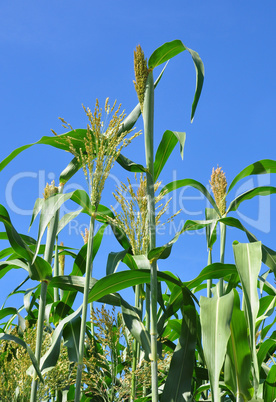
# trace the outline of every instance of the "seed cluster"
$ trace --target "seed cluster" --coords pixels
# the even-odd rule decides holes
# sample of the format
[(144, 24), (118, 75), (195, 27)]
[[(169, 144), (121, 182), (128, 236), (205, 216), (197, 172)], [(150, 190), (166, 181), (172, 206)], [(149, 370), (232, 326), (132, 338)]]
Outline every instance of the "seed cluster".
[(221, 167), (217, 167), (216, 171), (213, 167), (210, 183), (213, 194), (218, 208), (222, 216), (225, 214), (226, 210), (226, 195), (227, 183), (225, 174), (222, 169)]

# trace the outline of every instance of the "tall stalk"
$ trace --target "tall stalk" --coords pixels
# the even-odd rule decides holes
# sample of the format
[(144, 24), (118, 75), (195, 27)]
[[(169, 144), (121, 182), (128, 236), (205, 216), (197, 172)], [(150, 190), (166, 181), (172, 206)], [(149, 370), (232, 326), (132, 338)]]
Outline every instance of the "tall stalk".
[[(210, 183), (212, 191), (214, 195), (215, 200), (221, 216), (225, 216), (226, 210), (226, 195), (227, 183), (225, 175), (221, 167), (217, 167), (217, 169), (213, 168)], [(226, 226), (220, 222), (220, 263), (224, 263), (225, 248), (226, 232)], [(222, 296), (224, 292), (224, 282), (223, 278), (219, 278), (219, 295)]]
[[(146, 83), (143, 110), (144, 131), (146, 164), (147, 170), (147, 188), (148, 210), (149, 245), (149, 249), (155, 248), (156, 244), (155, 208), (154, 179), (154, 163), (153, 134), (154, 112), (154, 84), (152, 71), (149, 71)], [(151, 325), (150, 333), (151, 337), (151, 360), (152, 402), (158, 402), (158, 389), (157, 366), (157, 266), (156, 261), (151, 261), (151, 276), (150, 280), (151, 300), (150, 299), (151, 307), (150, 317)]]
[[(207, 297), (210, 298), (212, 297), (212, 290), (211, 292), (212, 286), (212, 279), (207, 279)], [(212, 251), (209, 247), (208, 252), (208, 262), (207, 266), (208, 265), (212, 264)]]
[[(222, 223), (220, 221), (220, 263), (224, 263), (225, 252), (226, 234), (226, 226)], [(220, 278), (219, 281), (219, 295), (222, 296), (224, 292), (224, 282), (223, 278)]]
[(87, 317), (88, 297), (89, 292), (90, 288), (90, 279), (92, 274), (93, 262), (93, 244), (94, 230), (95, 218), (93, 213), (90, 220), (90, 224), (88, 237), (87, 248), (86, 266), (85, 277), (85, 281), (83, 299), (82, 317), (81, 321), (80, 336), (79, 343), (78, 362), (76, 383), (75, 402), (79, 402), (81, 395), (81, 384), (83, 365), (84, 348), (85, 344), (86, 321)]
[[(36, 343), (35, 356), (37, 360), (39, 366), (40, 362), (42, 345), (43, 339), (43, 330), (46, 302), (48, 282), (43, 280), (41, 283), (41, 289), (40, 296), (38, 317), (37, 326)], [(57, 211), (54, 216), (50, 222), (48, 227), (47, 234), (45, 250), (44, 258), (51, 266), (55, 242), (58, 225), (59, 217), (59, 211)], [(38, 383), (37, 379), (33, 378), (32, 382), (31, 395), (30, 402), (36, 402), (37, 391)], [(53, 185), (51, 190), (53, 192), (50, 196), (58, 192), (62, 192), (62, 187), (57, 188)]]

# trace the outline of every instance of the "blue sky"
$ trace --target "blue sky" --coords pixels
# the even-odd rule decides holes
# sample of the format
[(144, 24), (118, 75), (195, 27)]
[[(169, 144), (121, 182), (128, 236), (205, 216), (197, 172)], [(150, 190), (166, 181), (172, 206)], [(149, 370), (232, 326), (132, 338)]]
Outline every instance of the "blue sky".
[[(65, 132), (57, 117), (62, 116), (75, 128), (85, 128), (87, 122), (81, 104), (93, 108), (97, 97), (102, 102), (109, 96), (111, 101), (117, 99), (128, 114), (138, 102), (133, 83), (133, 50), (140, 43), (147, 57), (164, 42), (179, 39), (186, 45), (199, 53), (205, 66), (205, 82), (193, 124), (189, 120), (195, 85), (195, 70), (187, 51), (171, 60), (156, 91), (155, 106), (155, 149), (165, 130), (185, 131), (187, 135), (183, 162), (176, 148), (161, 178), (164, 185), (174, 179), (192, 178), (207, 186), (213, 166), (221, 165), (229, 182), (246, 166), (260, 159), (275, 159), (276, 140), (275, 133), (276, 120), (275, 39), (276, 6), (274, 1), (193, 1), (143, 1), (136, 3), (125, 1), (49, 1), (45, 2), (13, 0), (0, 5), (0, 85), (1, 135), (0, 160), (4, 159), (14, 148), (36, 141), (44, 135), (51, 135), (50, 128), (59, 133)], [(37, 197), (41, 197), (45, 183), (57, 177), (70, 160), (70, 155), (47, 146), (38, 145), (22, 153), (1, 172), (1, 184), (0, 203), (6, 207), (17, 230), (22, 233), (27, 233), (32, 208)], [(174, 272), (184, 281), (197, 275), (208, 262), (204, 234), (185, 234), (174, 247), (170, 259), (160, 264), (160, 268)], [(241, 207), (239, 216), (243, 224), (268, 246), (275, 249), (275, 195), (270, 200), (262, 198), (245, 202)], [(187, 189), (173, 200), (185, 208), (176, 225), (189, 218), (202, 219), (206, 202), (194, 191)], [(94, 274), (98, 279), (104, 274), (108, 252), (121, 250), (119, 244), (107, 234), (95, 262)], [(61, 240), (76, 249), (82, 245), (80, 233), (88, 218), (83, 217), (70, 230), (66, 229)], [(102, 201), (108, 208), (113, 202), (110, 192), (114, 191), (114, 182), (126, 179), (126, 173), (116, 165), (106, 186)], [(1, 282), (0, 302), (26, 275), (22, 271), (11, 271)], [(229, 194), (231, 200), (237, 191), (241, 192), (255, 185), (276, 185), (275, 177), (263, 176), (242, 182), (242, 186)], [(139, 163), (144, 163), (143, 137), (139, 137), (124, 154)], [(230, 229), (227, 239), (226, 262), (233, 262), (231, 246), (233, 240), (246, 241), (245, 235)], [(66, 190), (71, 192), (77, 185), (86, 188), (81, 171)], [(158, 238), (158, 246), (167, 242), (174, 234), (169, 232)], [(36, 239), (37, 229), (36, 223), (29, 233)], [(214, 249), (214, 261), (219, 258)], [(137, 122), (137, 128), (141, 128), (141, 122)], [(71, 262), (67, 259), (68, 271)]]

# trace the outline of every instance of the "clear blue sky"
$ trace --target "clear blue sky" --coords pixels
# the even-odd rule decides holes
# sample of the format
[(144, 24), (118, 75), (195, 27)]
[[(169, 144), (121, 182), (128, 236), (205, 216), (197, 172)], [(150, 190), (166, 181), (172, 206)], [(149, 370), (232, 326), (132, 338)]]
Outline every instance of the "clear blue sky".
[[(157, 146), (165, 129), (185, 131), (187, 135), (183, 162), (176, 149), (162, 177), (163, 185), (175, 179), (192, 178), (207, 186), (213, 166), (221, 165), (229, 182), (246, 166), (260, 159), (275, 159), (276, 142), (275, 129), (276, 124), (275, 33), (276, 5), (274, 1), (186, 1), (116, 1), (24, 1), (14, 0), (0, 4), (0, 93), (1, 137), (0, 160), (4, 159), (14, 148), (36, 141), (44, 135), (51, 135), (51, 128), (60, 133), (65, 132), (58, 119), (60, 115), (75, 128), (86, 127), (86, 119), (81, 104), (93, 108), (97, 96), (102, 102), (107, 97), (118, 100), (129, 113), (136, 104), (137, 99), (133, 84), (133, 52), (137, 44), (141, 45), (147, 57), (164, 42), (179, 39), (186, 45), (199, 53), (205, 65), (205, 80), (202, 94), (193, 124), (189, 120), (195, 85), (194, 64), (186, 51), (171, 61), (156, 91), (155, 142)], [(16, 158), (0, 175), (1, 184), (0, 203), (7, 207), (17, 231), (27, 234), (31, 210), (37, 197), (41, 197), (45, 182), (57, 177), (70, 160), (70, 155), (47, 146), (40, 145), (29, 149)], [(186, 234), (173, 248), (171, 258), (159, 265), (161, 269), (170, 270), (185, 280), (196, 276), (207, 263), (205, 236)], [(241, 208), (241, 221), (267, 245), (275, 249), (276, 204), (273, 195), (271, 199), (246, 201)], [(206, 202), (201, 199), (187, 199), (199, 194), (189, 190), (180, 196), (185, 199), (185, 211), (177, 222), (191, 218), (202, 219)], [(103, 275), (108, 251), (120, 251), (120, 245), (107, 235), (95, 263), (94, 274), (98, 279)], [(1, 281), (0, 302), (25, 276), (24, 272), (14, 270)], [(87, 222), (84, 216), (75, 227), (65, 231), (61, 240), (73, 247), (81, 247), (82, 240), (79, 234), (80, 224)], [(102, 202), (109, 207), (113, 199), (109, 196), (117, 179), (127, 177), (120, 167), (116, 167), (112, 172), (114, 179), (108, 180)], [(143, 140), (141, 136), (124, 154), (139, 163), (144, 163)], [(245, 235), (234, 230), (228, 232), (226, 262), (233, 262), (231, 246), (232, 240), (246, 241)], [(246, 181), (237, 191), (242, 192), (252, 185), (275, 184), (276, 179), (263, 176), (260, 181)], [(165, 243), (174, 235), (169, 233), (158, 238), (158, 245)], [(81, 173), (71, 183), (85, 186)], [(38, 230), (36, 224), (29, 234), (36, 238)], [(235, 194), (235, 190), (230, 195), (230, 201)], [(67, 257), (68, 270), (71, 263)], [(218, 258), (215, 249), (214, 260)]]

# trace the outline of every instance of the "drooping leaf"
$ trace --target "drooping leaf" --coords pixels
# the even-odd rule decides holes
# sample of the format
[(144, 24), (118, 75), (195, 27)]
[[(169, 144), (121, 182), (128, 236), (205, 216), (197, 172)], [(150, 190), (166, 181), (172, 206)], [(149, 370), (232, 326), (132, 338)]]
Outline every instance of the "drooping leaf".
[(206, 230), (207, 246), (211, 251), (212, 249), (217, 237), (216, 234), (216, 229), (219, 217), (215, 209), (211, 208), (206, 208), (205, 211), (205, 216), (207, 221), (209, 220), (213, 222), (210, 225), (206, 226)]
[(254, 381), (255, 397), (257, 397), (259, 382), (259, 371), (256, 348), (255, 333), (256, 323), (259, 307), (259, 300), (257, 290), (258, 277), (261, 267), (261, 258), (262, 254), (260, 242), (248, 243), (243, 243), (245, 244), (235, 242), (233, 245), (234, 254), (237, 270), (239, 274), (242, 286), (246, 311), (246, 317), (249, 330), (249, 340), (254, 370)]
[(266, 160), (261, 160), (254, 163), (248, 166), (241, 171), (233, 180), (229, 186), (227, 193), (228, 194), (232, 189), (235, 185), (236, 183), (242, 179), (251, 175), (261, 174), (272, 173), (276, 173), (276, 161), (272, 160), (264, 159)]
[(196, 108), (198, 103), (202, 88), (204, 79), (204, 66), (202, 61), (197, 52), (193, 51), (194, 50), (188, 48), (179, 40), (175, 40), (170, 42), (165, 43), (154, 51), (150, 57), (148, 61), (148, 65), (149, 69), (153, 69), (159, 65), (169, 60), (183, 51), (186, 50), (189, 52), (193, 60), (196, 72), (196, 87), (194, 99), (192, 107), (191, 120), (193, 120)]
[(120, 154), (118, 158), (115, 160), (126, 170), (132, 172), (142, 172), (140, 173), (146, 172), (146, 168), (144, 167), (140, 164), (138, 164), (132, 161), (121, 154)]
[(134, 307), (130, 306), (122, 297), (121, 300), (121, 305), (124, 322), (128, 329), (134, 337), (141, 345), (145, 353), (145, 357), (148, 361), (151, 351), (151, 347), (150, 336), (146, 329), (137, 312)]
[(51, 345), (49, 349), (47, 351), (42, 357), (40, 363), (41, 373), (45, 373), (55, 367), (56, 364), (59, 356), (60, 350), (60, 345), (63, 332), (64, 328), (65, 325), (73, 321), (78, 317), (80, 316), (82, 309), (82, 304), (76, 311), (67, 317), (62, 320), (58, 325), (56, 329), (55, 329), (51, 339)]
[(75, 129), (77, 130), (70, 131), (64, 134), (56, 136), (44, 136), (38, 141), (34, 143), (22, 146), (16, 149), (7, 157), (0, 163), (0, 171), (12, 160), (20, 153), (25, 150), (34, 145), (41, 144), (48, 145), (70, 152), (70, 142), (71, 140), (71, 143), (75, 149), (84, 149), (84, 138), (86, 137), (87, 129)]
[(177, 180), (172, 182), (168, 184), (161, 190), (161, 194), (165, 195), (174, 190), (184, 187), (190, 186), (200, 191), (207, 199), (215, 210), (219, 216), (221, 216), (215, 201), (207, 189), (199, 182), (195, 180), (191, 179), (184, 179), (180, 180)]
[(197, 230), (205, 227), (212, 224), (218, 220), (216, 218), (215, 220), (211, 220), (207, 221), (203, 220), (187, 220), (184, 225), (182, 229), (178, 232), (175, 235), (172, 240), (171, 240), (163, 246), (157, 247), (149, 251), (148, 255), (148, 259), (150, 260), (165, 259), (169, 257), (173, 244), (178, 240), (180, 235), (187, 231)]
[(154, 165), (154, 182), (156, 182), (161, 172), (178, 141), (179, 141), (180, 145), (180, 153), (183, 160), (184, 145), (186, 137), (185, 133), (176, 132), (168, 130), (166, 130), (163, 136), (159, 145), (155, 156)]
[(122, 250), (124, 251), (116, 252), (110, 252), (108, 256), (107, 264), (106, 269), (106, 275), (116, 272), (117, 268), (119, 264), (124, 258), (127, 253), (127, 250)]
[[(274, 273), (276, 276), (276, 252), (268, 247), (262, 244), (261, 243), (262, 255), (262, 262), (268, 266)], [(221, 218), (219, 221), (223, 223), (228, 226), (235, 227), (245, 232), (246, 235), (249, 241), (253, 243), (258, 241), (256, 237), (244, 227), (238, 219), (230, 217), (225, 217), (227, 218)]]
[(227, 210), (226, 214), (230, 213), (228, 212), (236, 211), (239, 206), (243, 201), (251, 199), (255, 197), (256, 196), (264, 196), (274, 194), (276, 193), (276, 188), (271, 186), (263, 186), (261, 187), (257, 187), (247, 191), (244, 193), (236, 197), (230, 204)]
[(34, 254), (29, 247), (24, 241), (22, 237), (18, 233), (12, 224), (8, 213), (6, 209), (0, 204), (0, 221), (4, 224), (9, 241), (12, 247), (17, 254), (29, 262), (27, 266), (30, 278), (34, 280), (47, 280), (51, 277), (52, 273), (52, 269), (49, 263), (38, 256), (33, 262)]
[(231, 292), (221, 297), (215, 296), (211, 298), (208, 298), (201, 296), (200, 301), (200, 316), (203, 348), (211, 385), (212, 395), (212, 400), (215, 402), (220, 402), (219, 381), (220, 372), (222, 368), (225, 357), (227, 345), (231, 333), (230, 329), (230, 325), (232, 314), (234, 298), (234, 294), (232, 290)]
[(44, 383), (44, 381), (40, 370), (38, 366), (37, 360), (32, 350), (28, 344), (26, 343), (20, 338), (13, 335), (4, 333), (0, 333), (0, 340), (12, 341), (23, 347), (27, 351), (32, 362), (34, 368), (41, 382)]

